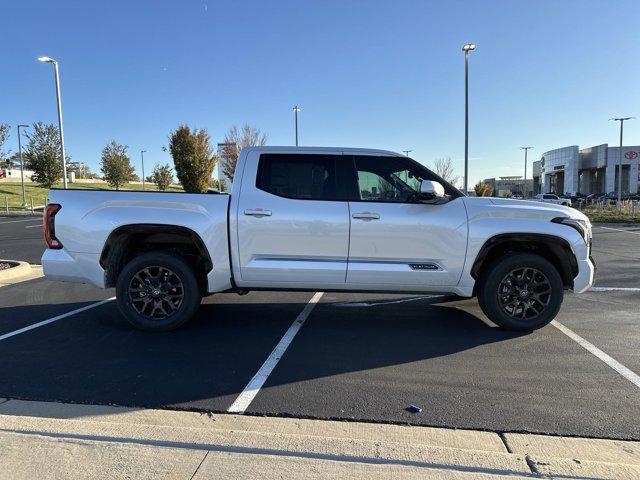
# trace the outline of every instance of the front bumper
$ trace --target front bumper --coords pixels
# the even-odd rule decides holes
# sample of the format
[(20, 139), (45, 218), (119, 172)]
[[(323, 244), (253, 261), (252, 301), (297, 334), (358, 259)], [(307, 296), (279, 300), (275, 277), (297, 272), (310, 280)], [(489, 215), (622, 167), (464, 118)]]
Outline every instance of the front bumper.
[(591, 257), (583, 260), (578, 260), (578, 275), (574, 279), (573, 291), (576, 293), (582, 293), (589, 289), (594, 283), (596, 267)]

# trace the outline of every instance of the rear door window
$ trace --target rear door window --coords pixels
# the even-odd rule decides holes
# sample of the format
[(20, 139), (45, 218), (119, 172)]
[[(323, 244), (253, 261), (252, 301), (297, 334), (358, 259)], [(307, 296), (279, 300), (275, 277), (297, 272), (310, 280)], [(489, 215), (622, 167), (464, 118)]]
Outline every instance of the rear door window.
[(340, 156), (316, 154), (263, 154), (260, 158), (256, 186), (259, 189), (281, 197), (305, 200), (348, 200), (348, 192), (345, 192), (345, 183), (338, 180), (339, 171), (344, 170), (338, 165)]

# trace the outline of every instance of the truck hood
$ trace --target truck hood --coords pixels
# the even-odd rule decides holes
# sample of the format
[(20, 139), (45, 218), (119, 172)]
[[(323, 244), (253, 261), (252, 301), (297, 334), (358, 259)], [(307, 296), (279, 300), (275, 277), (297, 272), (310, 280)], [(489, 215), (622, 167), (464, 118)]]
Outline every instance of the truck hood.
[(464, 197), (465, 204), (469, 210), (475, 211), (476, 214), (483, 214), (489, 216), (501, 216), (539, 218), (552, 219), (556, 217), (566, 217), (585, 221), (589, 222), (588, 217), (579, 211), (570, 207), (548, 203), (533, 201), (487, 197)]

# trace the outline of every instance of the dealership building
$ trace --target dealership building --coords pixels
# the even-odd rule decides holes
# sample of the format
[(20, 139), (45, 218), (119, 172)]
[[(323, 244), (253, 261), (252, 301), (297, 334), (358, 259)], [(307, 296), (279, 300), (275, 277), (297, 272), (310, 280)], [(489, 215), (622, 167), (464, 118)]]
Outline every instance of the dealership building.
[[(620, 147), (610, 147), (607, 143), (597, 146), (581, 149), (576, 145), (556, 149), (545, 152), (540, 160), (533, 163), (533, 193), (579, 194), (584, 194), (617, 192), (618, 184)], [(622, 146), (622, 192), (638, 193), (640, 146)]]

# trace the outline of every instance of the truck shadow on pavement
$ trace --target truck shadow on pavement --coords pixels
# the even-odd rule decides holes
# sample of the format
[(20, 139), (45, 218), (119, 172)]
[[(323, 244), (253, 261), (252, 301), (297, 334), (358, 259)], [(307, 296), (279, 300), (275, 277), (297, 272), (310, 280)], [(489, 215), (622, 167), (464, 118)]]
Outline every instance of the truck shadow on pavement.
[[(93, 309), (0, 342), (0, 397), (34, 400), (154, 408), (170, 408), (215, 411), (225, 411), (260, 367), (305, 305), (304, 301), (285, 303), (255, 301), (247, 303), (235, 295), (221, 295), (213, 301), (203, 304), (195, 319), (179, 330), (166, 333), (151, 333), (136, 331), (121, 317), (113, 301)], [(477, 317), (458, 306), (433, 305), (420, 300), (398, 305), (380, 305), (369, 308), (341, 308), (339, 304), (319, 303), (267, 382), (270, 387), (347, 373), (362, 372), (420, 362), (428, 371), (431, 361), (488, 344), (508, 341), (524, 335), (490, 327)], [(40, 316), (47, 305), (0, 308), (0, 318)], [(78, 305), (67, 305), (67, 312)]]

